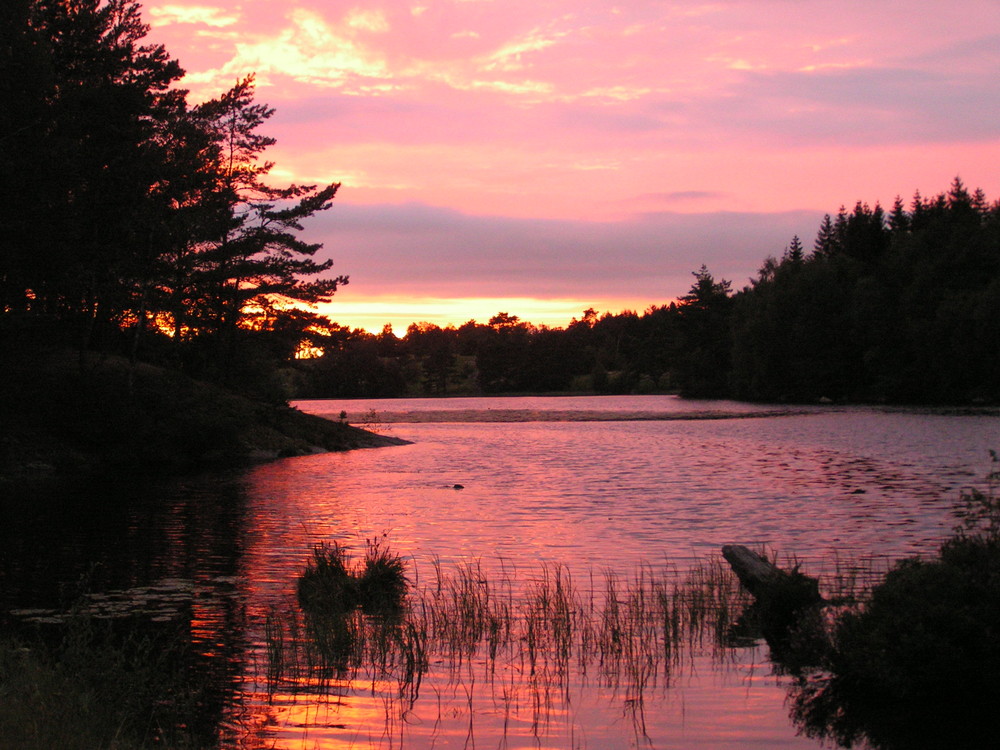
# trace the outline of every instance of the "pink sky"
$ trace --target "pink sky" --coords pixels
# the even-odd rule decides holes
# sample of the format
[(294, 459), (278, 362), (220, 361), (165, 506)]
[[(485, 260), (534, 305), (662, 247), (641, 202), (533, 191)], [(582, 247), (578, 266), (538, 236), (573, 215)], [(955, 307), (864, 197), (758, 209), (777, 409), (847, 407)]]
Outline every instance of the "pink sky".
[(390, 321), (400, 333), (410, 321), (481, 322), (501, 310), (540, 324), (563, 325), (587, 307), (615, 311), (661, 304), (687, 291), (701, 263), (740, 288), (769, 254), (779, 255), (795, 233), (810, 247), (822, 216), (860, 199), (871, 203), (945, 191), (955, 176), (1000, 198), (1000, 4), (994, 0), (793, 0), (630, 2), (617, 5), (587, 0), (426, 0), (346, 3), (317, 0), (149, 0), (142, 5), (152, 33), (184, 66), (194, 102), (214, 96), (248, 73), (257, 75), (259, 100), (277, 108), (265, 131), (276, 138), (274, 181), (342, 182), (335, 207), (307, 225), (307, 233), (351, 280), (324, 312), (342, 324), (378, 330)]

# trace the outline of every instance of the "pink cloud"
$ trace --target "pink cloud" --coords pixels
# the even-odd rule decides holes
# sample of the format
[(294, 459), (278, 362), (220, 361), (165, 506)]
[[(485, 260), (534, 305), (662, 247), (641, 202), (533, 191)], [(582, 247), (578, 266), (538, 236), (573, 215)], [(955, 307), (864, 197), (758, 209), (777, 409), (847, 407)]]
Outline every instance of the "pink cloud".
[[(437, 268), (410, 291), (466, 295), (472, 278), (493, 296), (501, 285), (489, 283), (490, 273), (533, 294), (572, 297), (572, 285), (592, 293), (580, 268), (639, 289), (651, 277), (669, 298), (687, 290), (687, 270), (706, 262), (722, 265), (722, 276), (747, 277), (768, 252), (780, 252), (792, 228), (810, 235), (818, 218), (858, 199), (890, 203), (897, 194), (941, 192), (956, 174), (995, 197), (1000, 193), (1000, 129), (995, 110), (1000, 97), (1000, 6), (993, 0), (969, 0), (958, 7), (949, 0), (799, 0), (633, 1), (616, 7), (601, 0), (459, 0), (333, 4), (316, 0), (150, 0), (143, 5), (153, 41), (162, 41), (187, 70), (194, 98), (213, 96), (246, 73), (258, 73), (258, 97), (278, 110), (267, 131), (277, 138), (275, 180), (343, 181), (338, 204), (318, 229), (343, 271), (354, 276), (351, 294), (383, 294), (390, 282), (406, 289), (415, 278), (382, 271), (395, 263)], [(588, 266), (607, 246), (642, 247), (670, 247), (677, 264), (669, 270), (642, 249), (610, 270)], [(483, 267), (449, 249), (460, 241), (487, 258), (498, 252), (523, 261), (524, 279), (498, 265)], [(771, 222), (773, 230), (759, 242), (706, 242), (719, 221), (732, 238), (751, 237)], [(401, 219), (419, 214), (448, 226), (437, 236)], [(355, 231), (334, 230), (338, 217), (351, 226), (362, 214), (382, 226)], [(535, 243), (540, 232), (558, 263), (542, 264)], [(674, 214), (648, 217), (663, 210), (695, 214), (696, 234)], [(412, 245), (415, 255), (400, 254), (395, 243)], [(563, 248), (587, 247), (575, 260)], [(473, 277), (455, 271), (466, 263)]]

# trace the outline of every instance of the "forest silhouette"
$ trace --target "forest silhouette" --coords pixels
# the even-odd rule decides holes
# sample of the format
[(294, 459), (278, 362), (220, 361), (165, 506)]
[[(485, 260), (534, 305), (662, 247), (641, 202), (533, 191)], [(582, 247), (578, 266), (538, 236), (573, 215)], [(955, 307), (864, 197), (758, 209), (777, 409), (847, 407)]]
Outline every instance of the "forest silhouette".
[(400, 338), (387, 327), (380, 335), (349, 329), (313, 312), (308, 304), (328, 301), (348, 277), (330, 273), (332, 262), (314, 259), (320, 246), (299, 236), (307, 218), (330, 208), (339, 185), (273, 187), (264, 153), (275, 141), (259, 132), (274, 110), (255, 101), (252, 75), (212, 101), (192, 105), (177, 84), (184, 72), (161, 45), (147, 44), (138, 4), (127, 0), (11, 0), (3, 5), (0, 127), (4, 232), (0, 292), (0, 330), (9, 356), (38, 345), (74, 348), (80, 356), (113, 355), (166, 368), (277, 404), (298, 397), (371, 397), (518, 392), (677, 393), (687, 396), (794, 402), (980, 403), (1000, 400), (1000, 204), (956, 179), (947, 191), (929, 198), (916, 194), (907, 206), (899, 197), (889, 211), (862, 203), (825, 217), (810, 250), (796, 237), (739, 291), (701, 266), (689, 291), (671, 303), (615, 314), (586, 310), (563, 329), (538, 326), (502, 311), (487, 322), (445, 327), (415, 321)]
[(676, 392), (686, 396), (789, 402), (962, 403), (996, 402), (1000, 396), (1000, 202), (989, 203), (981, 189), (970, 192), (957, 177), (948, 191), (927, 199), (916, 194), (908, 207), (897, 197), (890, 212), (863, 203), (824, 217), (810, 251), (795, 236), (780, 257), (768, 257), (749, 284), (734, 294), (730, 280), (717, 280), (705, 266), (694, 272), (692, 288), (676, 301), (637, 312), (600, 315), (591, 308), (564, 328), (539, 327), (502, 312), (483, 325), (472, 321), (456, 328), (416, 322), (400, 340), (387, 329), (380, 336), (333, 326), (318, 359), (297, 363), (298, 387), (304, 395), (385, 397), (412, 394), (590, 391), (601, 393)]

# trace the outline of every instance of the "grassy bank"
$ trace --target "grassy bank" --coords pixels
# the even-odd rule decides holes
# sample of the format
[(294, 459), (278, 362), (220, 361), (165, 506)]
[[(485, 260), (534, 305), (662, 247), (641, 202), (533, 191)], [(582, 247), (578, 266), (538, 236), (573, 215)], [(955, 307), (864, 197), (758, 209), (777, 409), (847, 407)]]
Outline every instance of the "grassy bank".
[(76, 354), (67, 350), (37, 349), (4, 358), (4, 374), (0, 394), (0, 420), (6, 427), (0, 442), (0, 481), (126, 468), (148, 471), (174, 471), (220, 463), (233, 463), (321, 452), (400, 444), (404, 441), (301, 413), (284, 405), (251, 400), (167, 370), (143, 364), (133, 365), (118, 357), (92, 357), (81, 362)]

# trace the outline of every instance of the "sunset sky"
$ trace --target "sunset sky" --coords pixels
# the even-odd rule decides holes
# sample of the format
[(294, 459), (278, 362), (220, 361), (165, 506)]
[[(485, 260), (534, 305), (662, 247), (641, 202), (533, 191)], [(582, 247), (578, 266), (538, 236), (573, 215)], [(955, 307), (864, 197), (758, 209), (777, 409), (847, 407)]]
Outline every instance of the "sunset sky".
[(248, 73), (257, 73), (258, 99), (277, 109), (264, 131), (279, 141), (269, 152), (275, 182), (343, 183), (333, 209), (311, 220), (306, 233), (351, 281), (322, 312), (342, 324), (377, 331), (389, 321), (400, 334), (411, 321), (458, 324), (504, 311), (539, 324), (564, 325), (588, 307), (614, 312), (665, 303), (687, 291), (700, 264), (742, 288), (767, 255), (780, 255), (795, 233), (810, 247), (822, 216), (859, 200), (890, 205), (896, 196), (944, 192), (955, 176), (1000, 198), (1000, 4), (995, 0), (737, 0), (609, 3), (584, 0), (393, 0), (354, 3), (323, 0), (148, 0), (142, 3), (151, 41), (163, 43), (188, 72), (183, 84), (197, 102), (217, 95)]

